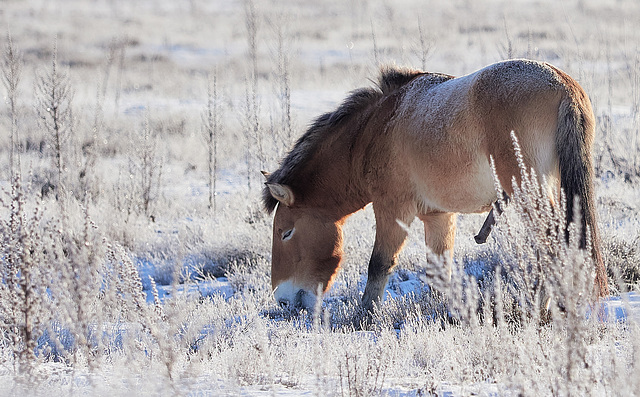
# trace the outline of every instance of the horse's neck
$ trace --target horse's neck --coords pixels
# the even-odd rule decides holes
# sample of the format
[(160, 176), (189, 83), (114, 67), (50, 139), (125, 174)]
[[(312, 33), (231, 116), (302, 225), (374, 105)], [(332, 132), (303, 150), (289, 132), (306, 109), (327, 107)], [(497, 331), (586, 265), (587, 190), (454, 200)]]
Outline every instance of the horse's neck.
[(352, 145), (356, 136), (351, 133), (342, 133), (327, 146), (322, 149), (321, 155), (314, 159), (315, 164), (312, 168), (314, 177), (313, 187), (309, 192), (310, 199), (317, 208), (322, 208), (326, 211), (333, 212), (336, 217), (343, 218), (359, 210), (369, 203), (370, 199), (366, 195), (366, 186), (359, 185), (363, 178), (356, 174), (361, 168), (352, 164), (353, 160)]

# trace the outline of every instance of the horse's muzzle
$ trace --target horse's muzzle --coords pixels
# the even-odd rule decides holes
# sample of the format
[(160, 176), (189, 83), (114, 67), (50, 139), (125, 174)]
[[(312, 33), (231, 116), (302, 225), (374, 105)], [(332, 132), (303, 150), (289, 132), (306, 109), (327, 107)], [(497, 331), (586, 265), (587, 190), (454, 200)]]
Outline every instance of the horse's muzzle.
[(305, 309), (309, 310), (313, 308), (317, 299), (316, 295), (302, 288), (296, 286), (290, 281), (285, 281), (278, 285), (274, 291), (274, 297), (281, 308), (291, 310), (300, 310)]
[(291, 302), (286, 298), (280, 298), (277, 303), (284, 309), (293, 309), (298, 310), (305, 309), (304, 302), (304, 298), (307, 293), (305, 290), (300, 289), (295, 295), (293, 302)]

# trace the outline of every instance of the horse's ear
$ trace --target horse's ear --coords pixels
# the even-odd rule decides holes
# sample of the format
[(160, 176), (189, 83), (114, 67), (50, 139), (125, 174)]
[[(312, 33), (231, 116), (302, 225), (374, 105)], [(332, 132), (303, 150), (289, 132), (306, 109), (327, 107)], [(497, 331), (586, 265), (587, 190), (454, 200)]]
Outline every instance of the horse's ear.
[(263, 170), (262, 169), (261, 173), (265, 178), (267, 181), (271, 174), (272, 173)]
[(289, 186), (275, 183), (268, 183), (266, 184), (272, 196), (281, 203), (289, 207), (293, 205), (295, 198), (293, 192)]

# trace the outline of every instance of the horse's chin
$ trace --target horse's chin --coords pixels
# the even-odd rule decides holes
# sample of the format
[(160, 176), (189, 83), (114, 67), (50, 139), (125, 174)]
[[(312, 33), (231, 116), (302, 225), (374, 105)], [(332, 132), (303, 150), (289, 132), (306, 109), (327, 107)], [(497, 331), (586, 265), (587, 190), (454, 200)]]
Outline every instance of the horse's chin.
[(285, 280), (278, 284), (273, 291), (275, 300), (282, 308), (292, 310), (300, 310), (304, 309), (309, 310), (313, 309), (317, 302), (318, 297), (316, 293), (308, 288), (298, 285), (291, 280)]

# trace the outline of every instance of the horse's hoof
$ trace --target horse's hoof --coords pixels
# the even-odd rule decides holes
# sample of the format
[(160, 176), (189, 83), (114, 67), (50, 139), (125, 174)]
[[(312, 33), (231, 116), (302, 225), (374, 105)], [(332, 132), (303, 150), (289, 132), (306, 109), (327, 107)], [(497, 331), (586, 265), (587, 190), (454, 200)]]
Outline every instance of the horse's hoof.
[(374, 324), (373, 319), (373, 315), (372, 311), (362, 308), (360, 312), (354, 317), (353, 322), (353, 327), (355, 331), (367, 331), (371, 330)]

